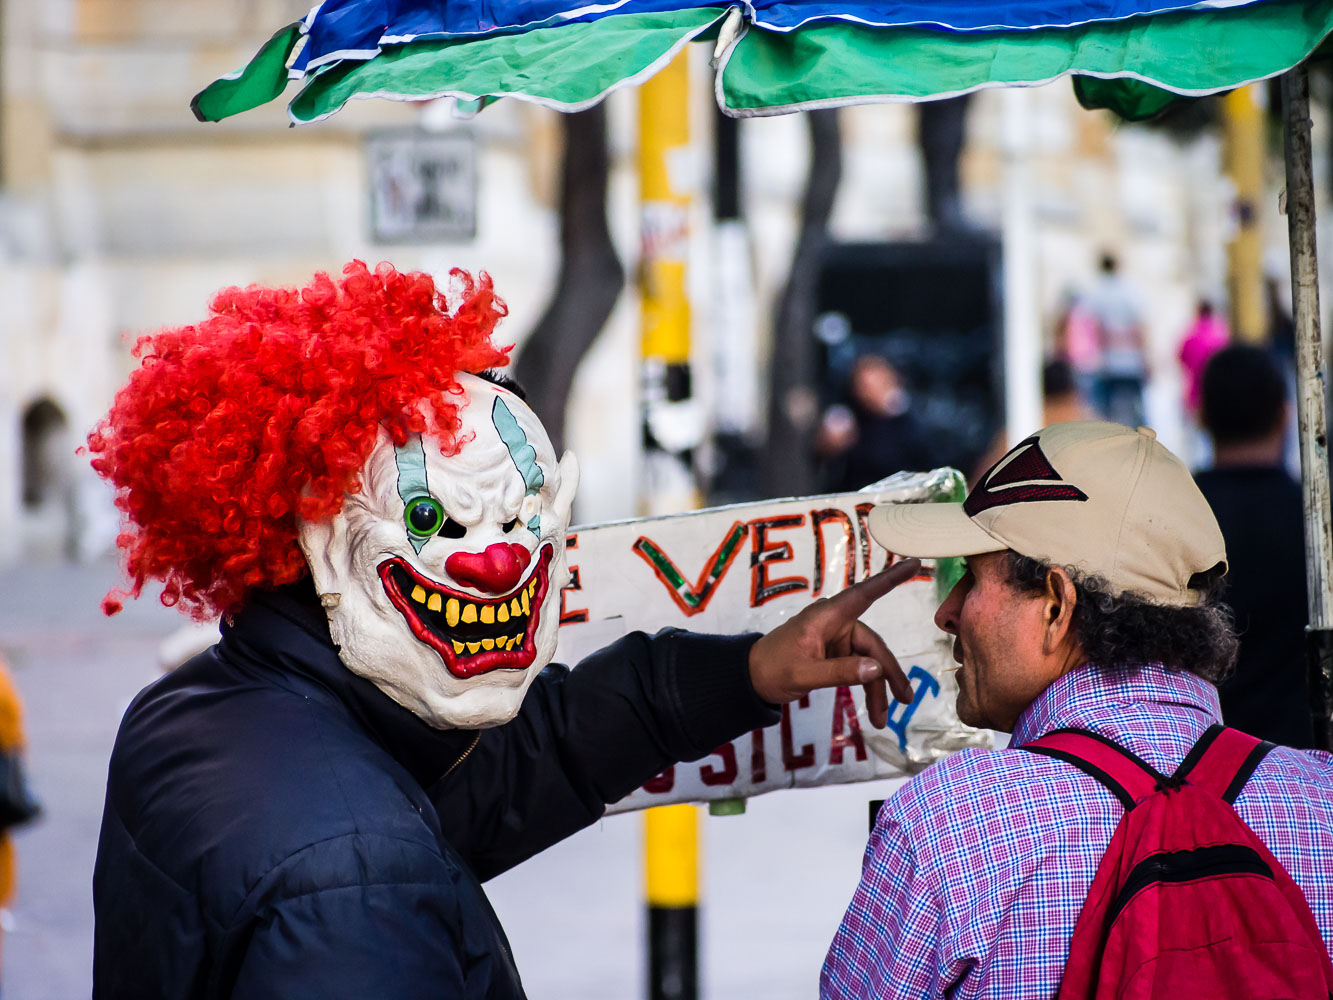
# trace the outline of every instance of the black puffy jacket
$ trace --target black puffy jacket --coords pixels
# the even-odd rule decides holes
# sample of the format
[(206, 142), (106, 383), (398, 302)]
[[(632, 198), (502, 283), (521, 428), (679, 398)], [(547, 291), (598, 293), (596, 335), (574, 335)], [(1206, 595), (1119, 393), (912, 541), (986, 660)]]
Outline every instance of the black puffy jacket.
[(777, 712), (755, 695), (748, 678), (747, 654), (754, 637), (717, 638), (667, 631), (653, 637), (633, 633), (584, 661), (575, 672), (553, 665), (539, 675), (512, 723), (482, 731), (474, 749), (444, 780), (439, 779), (475, 741), (475, 732), (434, 730), (342, 665), (309, 583), (258, 596), (223, 631), (220, 643), (145, 689), (127, 710), (113, 751), (95, 873), (94, 997), (100, 1000), (222, 998), (438, 1000), (524, 997), (505, 935), (479, 884), (601, 817), (604, 808), (674, 761), (699, 758), (746, 730), (773, 723)]

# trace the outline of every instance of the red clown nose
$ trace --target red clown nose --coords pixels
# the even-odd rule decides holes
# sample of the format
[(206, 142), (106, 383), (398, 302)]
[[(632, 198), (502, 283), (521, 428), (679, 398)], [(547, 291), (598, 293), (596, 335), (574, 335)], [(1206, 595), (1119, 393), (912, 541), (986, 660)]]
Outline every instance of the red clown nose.
[(446, 571), (457, 581), (478, 590), (494, 593), (506, 592), (516, 586), (530, 561), (532, 555), (523, 545), (514, 543), (496, 543), (490, 545), (481, 553), (457, 552), (449, 556), (445, 563)]

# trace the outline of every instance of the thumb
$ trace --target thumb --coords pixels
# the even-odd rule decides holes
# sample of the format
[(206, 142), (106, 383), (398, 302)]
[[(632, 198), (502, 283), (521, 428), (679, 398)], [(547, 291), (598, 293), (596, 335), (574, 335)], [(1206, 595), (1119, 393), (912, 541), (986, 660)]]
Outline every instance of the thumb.
[(849, 656), (824, 660), (821, 664), (829, 678), (823, 686), (844, 686), (860, 685), (865, 693), (865, 708), (873, 725), (877, 728), (882, 728), (887, 724), (889, 709), (885, 668), (876, 660), (867, 656)]

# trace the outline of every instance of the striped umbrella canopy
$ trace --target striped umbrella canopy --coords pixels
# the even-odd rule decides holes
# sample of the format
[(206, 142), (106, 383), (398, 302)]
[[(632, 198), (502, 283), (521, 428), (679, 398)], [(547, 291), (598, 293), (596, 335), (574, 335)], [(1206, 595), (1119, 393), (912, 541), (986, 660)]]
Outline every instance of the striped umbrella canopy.
[(280, 29), (245, 67), (211, 84), (191, 102), (198, 118), (214, 122), (274, 100), (293, 82), (299, 85), (288, 107), (293, 122), (313, 122), (334, 114), (351, 99), (421, 100), (451, 96), (475, 109), (498, 97), (510, 96), (570, 112), (588, 108), (617, 88), (638, 83), (657, 72), (689, 41), (711, 41), (715, 47), (715, 92), (719, 107), (732, 116), (761, 116), (863, 103), (916, 101), (958, 95), (989, 87), (1039, 85), (1069, 75), (1081, 102), (1134, 119), (1148, 118), (1179, 97), (1207, 95), (1278, 75), (1313, 54), (1333, 30), (1333, 0), (788, 0), (701, 3), (696, 0), (617, 0), (580, 4), (575, 0), (324, 0), (302, 20)]

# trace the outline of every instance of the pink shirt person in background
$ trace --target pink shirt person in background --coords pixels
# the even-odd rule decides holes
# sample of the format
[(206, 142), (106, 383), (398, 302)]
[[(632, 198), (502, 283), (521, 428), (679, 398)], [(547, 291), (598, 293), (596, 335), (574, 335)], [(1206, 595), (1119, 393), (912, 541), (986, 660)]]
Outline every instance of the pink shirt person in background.
[(1186, 332), (1177, 355), (1186, 375), (1186, 406), (1189, 413), (1197, 413), (1200, 405), (1202, 373), (1209, 359), (1229, 343), (1230, 335), (1226, 320), (1216, 313), (1211, 303), (1205, 300), (1199, 301), (1195, 318)]

